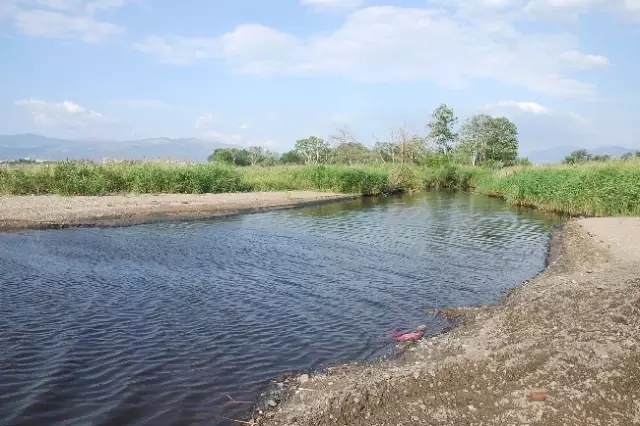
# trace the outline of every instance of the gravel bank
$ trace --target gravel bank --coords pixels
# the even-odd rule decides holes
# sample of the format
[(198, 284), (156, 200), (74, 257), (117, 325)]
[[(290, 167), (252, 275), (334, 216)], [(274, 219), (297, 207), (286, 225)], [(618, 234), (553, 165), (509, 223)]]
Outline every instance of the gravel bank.
[(347, 425), (351, 426), (468, 425), (640, 425), (640, 218), (607, 218), (569, 221), (552, 239), (549, 268), (540, 276), (511, 292), (499, 306), (460, 310), (469, 318), (452, 332), (425, 339), (412, 346), (397, 360), (370, 366), (348, 366), (298, 381), (289, 397), (276, 408), (247, 423), (263, 425)]
[(272, 192), (213, 194), (172, 194), (87, 197), (83, 196), (68, 197), (56, 196), (0, 196), (0, 231), (6, 231), (33, 228), (60, 228), (78, 226), (114, 226), (129, 225), (159, 221), (208, 219), (218, 216), (294, 207), (302, 205), (355, 198), (355, 196), (342, 194), (301, 191), (297, 192)]

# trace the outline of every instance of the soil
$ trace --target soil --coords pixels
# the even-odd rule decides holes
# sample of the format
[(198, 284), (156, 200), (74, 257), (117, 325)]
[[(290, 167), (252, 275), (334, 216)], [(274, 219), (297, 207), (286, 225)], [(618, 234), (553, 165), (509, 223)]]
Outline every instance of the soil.
[(318, 192), (295, 191), (291, 192), (264, 192), (198, 195), (194, 194), (125, 195), (119, 196), (75, 196), (71, 197), (55, 196), (0, 196), (0, 231), (7, 231), (31, 228), (39, 229), (84, 226), (120, 226), (162, 221), (203, 220), (221, 216), (286, 208), (325, 202), (356, 198), (352, 195)]
[(287, 397), (274, 409), (260, 409), (247, 425), (341, 425), (357, 426), (460, 425), (640, 425), (640, 218), (574, 219), (552, 235), (549, 266), (543, 274), (512, 291), (499, 306), (458, 309), (452, 315), (465, 314), (462, 324), (450, 332), (424, 339), (408, 347), (398, 359), (378, 364), (345, 366), (294, 382)]

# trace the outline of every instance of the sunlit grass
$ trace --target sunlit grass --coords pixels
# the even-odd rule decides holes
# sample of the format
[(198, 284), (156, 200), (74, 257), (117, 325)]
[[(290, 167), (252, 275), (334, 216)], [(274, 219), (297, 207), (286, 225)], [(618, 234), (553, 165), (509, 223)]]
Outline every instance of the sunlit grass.
[(80, 162), (64, 162), (52, 164), (7, 166), (0, 168), (0, 195), (36, 195), (49, 194), (72, 195), (97, 195), (135, 193), (204, 193), (307, 190), (372, 195), (386, 194), (401, 191), (426, 189), (474, 191), (478, 193), (504, 198), (509, 204), (536, 207), (543, 210), (590, 216), (625, 215), (640, 215), (640, 160), (600, 162), (577, 165), (559, 165), (538, 167), (522, 166), (497, 170), (451, 164), (434, 167), (383, 164), (360, 166), (317, 165), (301, 166), (247, 167), (242, 168), (208, 164), (173, 165), (152, 163), (130, 162), (106, 165)]
[(509, 204), (535, 207), (543, 210), (563, 212), (575, 215), (601, 216), (640, 215), (640, 161), (636, 160), (602, 162), (579, 165), (560, 165), (541, 167), (526, 167), (501, 171), (494, 174), (493, 178), (477, 182), (476, 191), (485, 194), (504, 198)]

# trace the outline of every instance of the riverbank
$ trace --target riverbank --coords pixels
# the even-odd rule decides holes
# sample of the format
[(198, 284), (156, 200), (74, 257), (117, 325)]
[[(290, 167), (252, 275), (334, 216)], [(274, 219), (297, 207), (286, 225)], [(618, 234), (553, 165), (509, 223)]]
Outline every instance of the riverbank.
[(356, 198), (352, 195), (324, 192), (295, 191), (291, 192), (268, 192), (213, 194), (178, 194), (103, 196), (86, 196), (64, 197), (55, 195), (29, 196), (0, 196), (0, 231), (31, 229), (61, 228), (81, 226), (120, 226), (162, 221), (204, 220), (216, 217), (237, 214), (258, 212)]
[(143, 162), (128, 162), (120, 164), (101, 164), (77, 162), (64, 162), (42, 165), (20, 165), (0, 167), (0, 195), (38, 195), (99, 196), (119, 194), (191, 194), (278, 191), (313, 191), (370, 195), (383, 195), (398, 192), (431, 189), (468, 191), (504, 199), (510, 205), (531, 207), (576, 216), (640, 216), (640, 159), (573, 165), (525, 166), (495, 169), (450, 163), (431, 166), (406, 165), (387, 163), (348, 166), (344, 165), (316, 165), (232, 167), (215, 164), (172, 165)]
[(489, 425), (624, 425), (640, 423), (640, 280), (640, 218), (596, 218), (570, 221), (552, 237), (549, 266), (543, 274), (511, 292), (499, 306), (457, 310), (467, 319), (452, 332), (425, 339), (410, 347), (397, 360), (369, 366), (348, 366), (311, 377), (301, 376), (287, 399), (276, 409), (246, 424), (315, 426), (324, 425), (453, 425), (466, 424)]

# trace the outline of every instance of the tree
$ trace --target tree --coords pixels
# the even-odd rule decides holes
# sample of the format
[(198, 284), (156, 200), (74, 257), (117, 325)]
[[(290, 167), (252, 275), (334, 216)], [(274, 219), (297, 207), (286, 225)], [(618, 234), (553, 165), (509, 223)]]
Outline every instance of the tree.
[(611, 156), (607, 154), (603, 154), (601, 155), (594, 155), (591, 159), (592, 161), (597, 162), (605, 162), (611, 160)]
[(246, 166), (250, 164), (250, 152), (244, 149), (230, 148), (217, 148), (208, 158), (208, 162), (214, 162), (228, 164), (233, 164), (239, 166)]
[(255, 165), (259, 163), (263, 160), (264, 160), (264, 148), (259, 146), (251, 146), (249, 149), (249, 160), (251, 164), (251, 165)]
[(500, 163), (505, 166), (513, 165), (517, 159), (519, 143), (517, 137), (518, 133), (517, 126), (505, 117), (492, 117), (489, 122), (490, 132), (489, 143), (487, 147), (487, 160), (496, 163)]
[(428, 137), (433, 141), (441, 152), (447, 155), (455, 148), (458, 140), (458, 134), (453, 131), (454, 128), (458, 121), (457, 117), (455, 117), (453, 110), (445, 104), (442, 104), (433, 111), (431, 120), (428, 124), (428, 128), (430, 129)]
[(628, 152), (624, 154), (621, 157), (622, 160), (629, 160), (633, 158), (634, 157), (634, 153), (632, 152)]
[(314, 136), (310, 136), (309, 138), (297, 140), (294, 148), (304, 159), (306, 164), (313, 164), (326, 163), (330, 148), (328, 144), (321, 138)]
[(368, 162), (369, 154), (369, 149), (361, 143), (357, 142), (343, 142), (336, 146), (334, 150), (335, 152), (335, 161), (339, 163), (351, 165), (355, 164)]
[(467, 158), (472, 165), (481, 164), (503, 165), (506, 166), (515, 164), (517, 159), (518, 150), (517, 127), (505, 117), (493, 117), (481, 114), (472, 117), (465, 122), (462, 127), (460, 132), (461, 136), (461, 142), (459, 150), (463, 156)]
[(294, 150), (284, 153), (280, 158), (280, 162), (286, 164), (304, 164), (305, 160), (298, 151)]
[(382, 162), (391, 162), (391, 163), (395, 162), (396, 147), (393, 142), (380, 141), (378, 140), (375, 144), (373, 149), (377, 154)]
[(487, 153), (487, 147), (489, 144), (490, 127), (489, 123), (492, 117), (484, 114), (478, 114), (468, 119), (462, 126), (460, 132), (461, 143), (459, 148), (461, 153), (468, 158), (469, 162), (474, 166), (478, 163), (482, 163), (486, 161)]
[(273, 166), (277, 165), (280, 160), (278, 153), (265, 149), (263, 153), (262, 162), (261, 160), (261, 165), (266, 166)]
[(577, 164), (584, 163), (588, 162), (592, 160), (592, 155), (585, 149), (580, 149), (572, 152), (569, 156), (565, 157), (563, 162), (566, 164)]

